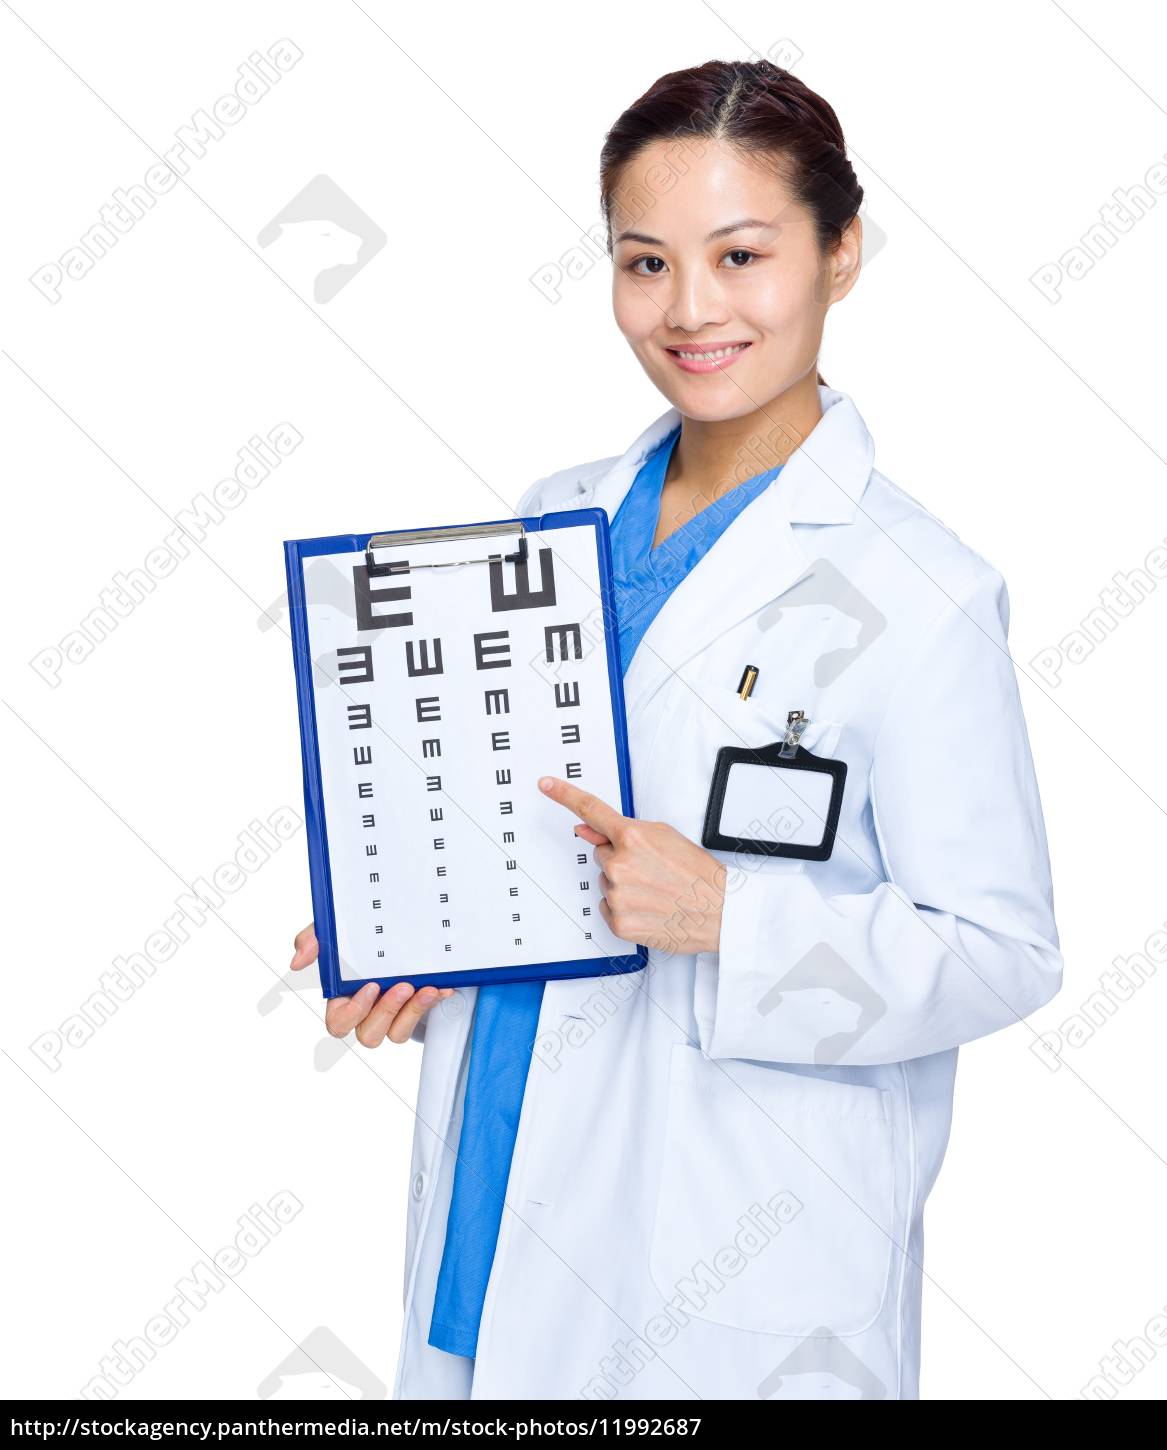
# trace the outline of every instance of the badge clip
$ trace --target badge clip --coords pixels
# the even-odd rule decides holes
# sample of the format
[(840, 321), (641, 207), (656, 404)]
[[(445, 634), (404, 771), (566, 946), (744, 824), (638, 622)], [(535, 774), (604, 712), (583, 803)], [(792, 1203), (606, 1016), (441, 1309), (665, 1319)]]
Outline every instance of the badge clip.
[(793, 758), (797, 753), (801, 738), (809, 723), (809, 719), (803, 710), (793, 710), (788, 712), (786, 732), (779, 753), (784, 758)]

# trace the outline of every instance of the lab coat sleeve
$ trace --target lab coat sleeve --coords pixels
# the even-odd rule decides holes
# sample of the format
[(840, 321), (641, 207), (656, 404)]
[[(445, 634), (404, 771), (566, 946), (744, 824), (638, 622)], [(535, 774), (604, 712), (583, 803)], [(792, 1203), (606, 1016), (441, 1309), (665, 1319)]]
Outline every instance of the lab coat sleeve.
[(1007, 650), (1008, 596), (1001, 576), (980, 562), (977, 573), (930, 624), (900, 671), (874, 741), (869, 786), (873, 826), (882, 860), (871, 861), (868, 843), (835, 839), (834, 852), (850, 850), (869, 863), (871, 883), (846, 894), (824, 894), (813, 861), (794, 872), (766, 872), (760, 857), (739, 857), (728, 867), (708, 1055), (779, 1062), (871, 1064), (906, 1060), (952, 1048), (1020, 1020), (1050, 999), (1060, 987), (1062, 970), (1044, 823), (1014, 667)]

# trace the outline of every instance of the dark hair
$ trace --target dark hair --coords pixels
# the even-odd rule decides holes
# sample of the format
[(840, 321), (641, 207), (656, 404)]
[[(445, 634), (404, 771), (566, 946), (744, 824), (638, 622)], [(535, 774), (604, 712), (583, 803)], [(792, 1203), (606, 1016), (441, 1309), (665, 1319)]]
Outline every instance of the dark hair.
[(863, 190), (846, 155), (843, 132), (833, 107), (791, 73), (765, 60), (751, 61), (715, 61), (663, 75), (616, 120), (604, 139), (600, 168), (601, 207), (611, 253), (613, 193), (625, 167), (653, 142), (669, 139), (682, 143), (698, 139), (725, 141), (772, 167), (796, 200), (805, 205), (813, 216), (820, 252), (832, 252), (862, 204)]

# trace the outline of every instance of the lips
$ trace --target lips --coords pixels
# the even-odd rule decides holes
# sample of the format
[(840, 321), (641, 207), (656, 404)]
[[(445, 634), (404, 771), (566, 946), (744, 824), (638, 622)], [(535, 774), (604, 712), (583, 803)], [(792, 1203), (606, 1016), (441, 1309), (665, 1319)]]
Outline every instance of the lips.
[(752, 344), (743, 340), (725, 340), (697, 345), (688, 343), (680, 346), (664, 348), (682, 370), (692, 373), (706, 373), (722, 371), (743, 355)]

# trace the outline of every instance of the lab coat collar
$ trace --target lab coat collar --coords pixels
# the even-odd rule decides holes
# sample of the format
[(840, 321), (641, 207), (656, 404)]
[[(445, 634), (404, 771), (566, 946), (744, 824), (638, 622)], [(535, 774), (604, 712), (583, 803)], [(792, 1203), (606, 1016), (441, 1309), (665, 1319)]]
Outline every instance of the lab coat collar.
[[(623, 689), (630, 718), (636, 715), (664, 682), (720, 636), (767, 605), (813, 569), (812, 557), (804, 552), (793, 524), (845, 524), (852, 520), (871, 472), (875, 446), (850, 397), (819, 385), (823, 417), (769, 485), (731, 523), (669, 595), (647, 629), (626, 670)], [(650, 449), (680, 422), (680, 414), (672, 408), (653, 423), (612, 467), (572, 501), (574, 507), (602, 506), (612, 519)]]
[[(780, 516), (790, 523), (837, 524), (851, 522), (873, 466), (874, 443), (850, 396), (819, 384), (822, 417), (765, 492), (778, 494), (775, 505)], [(573, 507), (599, 506), (605, 509), (612, 520), (644, 461), (655, 446), (681, 423), (681, 414), (672, 407), (657, 418), (594, 485), (571, 502)]]

